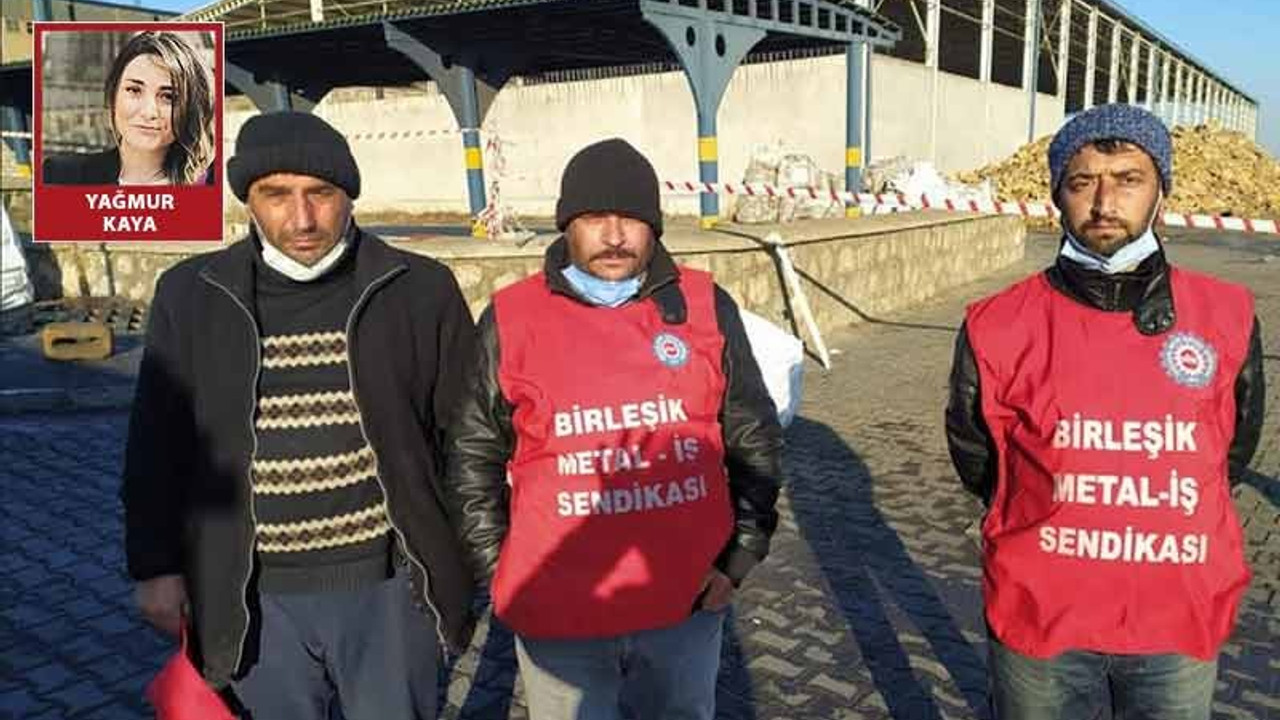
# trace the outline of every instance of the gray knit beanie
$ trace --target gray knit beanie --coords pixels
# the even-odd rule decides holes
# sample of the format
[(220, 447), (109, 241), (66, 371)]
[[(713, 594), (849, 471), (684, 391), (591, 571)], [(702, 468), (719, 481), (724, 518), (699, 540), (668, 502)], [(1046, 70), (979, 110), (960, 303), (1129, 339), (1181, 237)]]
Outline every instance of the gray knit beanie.
[(1073, 157), (1085, 146), (1103, 140), (1113, 140), (1133, 143), (1144, 150), (1152, 159), (1160, 175), (1162, 188), (1166, 197), (1170, 194), (1172, 184), (1173, 152), (1170, 136), (1163, 122), (1155, 115), (1139, 107), (1125, 104), (1109, 104), (1096, 107), (1080, 113), (1059, 130), (1049, 146), (1048, 159), (1051, 176), (1051, 194), (1055, 202), (1068, 165)]

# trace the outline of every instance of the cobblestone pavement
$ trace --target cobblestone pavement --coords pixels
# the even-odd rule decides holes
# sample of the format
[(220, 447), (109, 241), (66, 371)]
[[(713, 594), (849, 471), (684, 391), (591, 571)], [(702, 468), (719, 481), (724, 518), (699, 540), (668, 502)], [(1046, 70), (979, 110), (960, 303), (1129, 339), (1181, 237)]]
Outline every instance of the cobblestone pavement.
[[(840, 351), (830, 374), (810, 366), (802, 416), (788, 432), (788, 481), (774, 553), (742, 590), (726, 640), (718, 713), (722, 718), (897, 718), (986, 718), (985, 635), (980, 612), (979, 571), (971, 531), (979, 506), (961, 492), (947, 459), (940, 423), (952, 344), (964, 304), (1046, 264), (1054, 245), (1043, 237), (1030, 242), (1027, 261), (1009, 271), (903, 315), (837, 333), (827, 340)], [(115, 495), (126, 416), (115, 412), (0, 417), (0, 574), (0, 718), (133, 720), (147, 716), (140, 690), (168, 652), (166, 643), (142, 628), (131, 609), (130, 589), (121, 574), (120, 509)], [(1251, 482), (1236, 493), (1255, 579), (1240, 613), (1238, 628), (1223, 655), (1214, 718), (1280, 718), (1280, 426), (1280, 242), (1200, 234), (1180, 236), (1169, 243), (1172, 260), (1248, 284), (1257, 295), (1266, 344), (1270, 416)], [(480, 633), (475, 647), (455, 663), (442, 686), (446, 718), (523, 718), (509, 635)]]

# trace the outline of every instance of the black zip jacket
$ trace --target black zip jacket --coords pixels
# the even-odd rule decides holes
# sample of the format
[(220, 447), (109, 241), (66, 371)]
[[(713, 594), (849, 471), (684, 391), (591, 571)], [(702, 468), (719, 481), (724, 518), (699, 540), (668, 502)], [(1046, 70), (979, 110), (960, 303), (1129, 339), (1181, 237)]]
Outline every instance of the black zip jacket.
[[(1076, 301), (1102, 311), (1131, 313), (1137, 331), (1146, 335), (1160, 335), (1174, 328), (1176, 316), (1169, 275), (1170, 266), (1160, 250), (1146, 259), (1131, 272), (1110, 275), (1086, 268), (1061, 256), (1045, 272), (1051, 287)], [(950, 379), (950, 396), (945, 415), (947, 440), (952, 461), (966, 489), (988, 505), (994, 492), (997, 474), (995, 449), (982, 414), (978, 371), (966, 329), (963, 325), (957, 336)], [(1259, 322), (1255, 318), (1246, 359), (1235, 382), (1236, 415), (1235, 432), (1228, 450), (1229, 481), (1234, 485), (1239, 482), (1259, 443), (1264, 418), (1265, 384)]]
[[(184, 576), (192, 607), (197, 655), (207, 679), (220, 688), (256, 658), (256, 593), (252, 580), (255, 537), (249, 469), (255, 450), (254, 418), (261, 342), (253, 312), (255, 239), (247, 239), (220, 251), (185, 260), (160, 276), (152, 307), (129, 431), (121, 495), (124, 504), (128, 571), (136, 581), (173, 573)], [(408, 556), (413, 595), (435, 610), (441, 643), (460, 652), (471, 634), (471, 581), (465, 558), (441, 503), (442, 436), (458, 402), (463, 363), (474, 346), (474, 324), (451, 271), (438, 262), (391, 248), (375, 236), (359, 232), (355, 248), (356, 304), (347, 323), (352, 386), (362, 418), (362, 429), (374, 451), (398, 548)]]
[[(725, 340), (722, 364), (727, 383), (720, 413), (731, 499), (734, 507), (735, 525), (730, 541), (717, 560), (717, 566), (737, 584), (766, 556), (778, 518), (775, 506), (780, 486), (783, 439), (774, 404), (766, 389), (733, 300), (717, 286), (715, 299), (717, 322)], [(511, 406), (502, 393), (497, 377), (500, 354), (497, 321), (491, 305), (480, 318), (478, 353), (466, 382), (466, 395), (457, 421), (449, 428), (448, 474), (448, 507), (470, 553), (477, 583), (485, 587), (492, 577), (509, 523), (509, 493), (506, 481), (506, 465), (515, 445)], [(680, 324), (686, 320), (686, 306), (679, 288), (679, 270), (662, 244), (658, 242), (637, 302), (656, 302), (667, 324)], [(552, 291), (584, 303), (559, 271), (568, 264), (566, 241), (562, 237), (549, 247), (545, 259), (545, 276)]]

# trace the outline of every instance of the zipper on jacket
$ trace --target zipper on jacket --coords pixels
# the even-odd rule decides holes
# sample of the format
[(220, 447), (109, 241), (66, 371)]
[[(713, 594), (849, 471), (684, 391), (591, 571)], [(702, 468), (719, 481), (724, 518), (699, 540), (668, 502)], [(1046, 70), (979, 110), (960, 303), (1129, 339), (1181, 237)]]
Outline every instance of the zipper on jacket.
[(443, 618), (432, 602), (430, 596), (430, 577), (424, 563), (416, 558), (394, 518), (391, 509), (390, 496), (381, 473), (381, 465), (375, 445), (368, 438), (356, 386), (354, 362), (354, 339), (353, 332), (355, 319), (364, 304), (372, 293), (396, 275), (405, 270), (403, 265), (386, 273), (369, 284), (361, 294), (352, 309), (346, 325), (347, 359), (349, 382), (353, 400), (357, 410), (358, 422), (362, 438), (370, 449), (375, 461), (375, 477), (383, 493), (385, 510), (388, 522), (392, 528), (408, 561), (417, 566), (423, 577), (423, 599), (435, 617), (437, 635), (441, 643), (442, 650), (450, 647), (442, 628)]
[(257, 527), (258, 523), (254, 507), (252, 465), (258, 451), (258, 439), (255, 420), (261, 371), (261, 332), (253, 315), (240, 299), (226, 287), (206, 275), (201, 275), (203, 279), (226, 293), (241, 310), (245, 313), (254, 336), (254, 346), (255, 358), (249, 417), (249, 427), (252, 443), (249, 465), (246, 469), (246, 479), (248, 484), (249, 512), (252, 533), (250, 538), (248, 564), (241, 585), (240, 599), (244, 614), (243, 627), (237, 649), (236, 661), (230, 672), (235, 673), (242, 663), (245, 644), (251, 623), (251, 611), (249, 607), (247, 596), (253, 569)]

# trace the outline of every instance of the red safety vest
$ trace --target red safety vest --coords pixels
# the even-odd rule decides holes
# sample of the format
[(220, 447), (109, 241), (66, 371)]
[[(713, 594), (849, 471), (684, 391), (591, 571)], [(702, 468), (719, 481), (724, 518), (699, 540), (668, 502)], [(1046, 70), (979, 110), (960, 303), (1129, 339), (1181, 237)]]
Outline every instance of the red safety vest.
[(521, 635), (538, 638), (582, 638), (605, 637), (674, 625), (689, 617), (705, 576), (728, 541), (732, 524), (719, 414), (725, 389), (722, 361), (723, 342), (714, 308), (714, 286), (709, 274), (682, 268), (679, 282), (689, 310), (685, 324), (666, 325), (654, 301), (632, 302), (617, 308), (592, 307), (550, 291), (542, 272), (496, 293), (493, 303), (500, 344), (498, 378), (504, 397), (512, 406), (516, 445), (507, 469), (511, 486), (510, 523), (492, 586), (495, 615)]
[(1250, 575), (1242, 554), (1241, 529), (1228, 493), (1227, 456), (1235, 425), (1234, 383), (1246, 356), (1253, 320), (1253, 301), (1247, 289), (1175, 268), (1170, 274), (1177, 322), (1171, 331), (1154, 337), (1139, 334), (1129, 312), (1106, 312), (1084, 306), (1052, 288), (1042, 273), (969, 307), (966, 324), (980, 375), (982, 408), (998, 455), (998, 484), (983, 526), (986, 621), (1000, 641), (1020, 653), (1043, 659), (1073, 649), (1126, 654), (1179, 653), (1211, 660), (1228, 636)]

